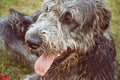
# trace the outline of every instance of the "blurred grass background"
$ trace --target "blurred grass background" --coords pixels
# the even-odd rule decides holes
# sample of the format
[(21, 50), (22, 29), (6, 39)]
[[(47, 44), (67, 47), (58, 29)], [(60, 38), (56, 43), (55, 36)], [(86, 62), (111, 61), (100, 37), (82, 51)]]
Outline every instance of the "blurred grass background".
[[(22, 76), (28, 73), (30, 73), (30, 71), (24, 66), (19, 64), (15, 61), (12, 58), (9, 54), (5, 54), (9, 52), (5, 51), (1, 46), (0, 48), (0, 74), (6, 74), (13, 80), (20, 80), (21, 77), (24, 77)], [(22, 12), (29, 14), (31, 14), (37, 10), (39, 10), (42, 2), (41, 0), (33, 0), (35, 1), (31, 0), (0, 0), (0, 16), (5, 15), (9, 15), (9, 8), (14, 8)], [(117, 59), (119, 67), (119, 72), (120, 70), (120, 0), (107, 0), (107, 2), (105, 2), (108, 7), (112, 10), (113, 15), (111, 21), (112, 33), (115, 40), (117, 52)]]

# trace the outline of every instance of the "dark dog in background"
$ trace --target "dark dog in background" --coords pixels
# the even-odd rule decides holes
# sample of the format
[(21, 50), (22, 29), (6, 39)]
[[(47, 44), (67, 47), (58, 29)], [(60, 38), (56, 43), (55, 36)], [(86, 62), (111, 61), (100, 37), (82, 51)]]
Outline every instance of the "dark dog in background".
[(36, 12), (31, 15), (28, 15), (20, 12), (12, 8), (10, 9), (10, 13), (13, 15), (9, 16), (5, 16), (0, 18), (0, 38), (1, 38), (3, 43), (5, 47), (11, 54), (14, 58), (16, 60), (20, 63), (21, 63), (27, 66), (32, 69), (33, 69), (33, 66), (35, 61), (37, 57), (35, 55), (31, 54), (32, 53), (28, 50), (27, 49), (25, 46), (24, 38), (25, 34), (25, 33), (27, 30), (30, 24), (34, 23), (41, 12), (39, 11)]

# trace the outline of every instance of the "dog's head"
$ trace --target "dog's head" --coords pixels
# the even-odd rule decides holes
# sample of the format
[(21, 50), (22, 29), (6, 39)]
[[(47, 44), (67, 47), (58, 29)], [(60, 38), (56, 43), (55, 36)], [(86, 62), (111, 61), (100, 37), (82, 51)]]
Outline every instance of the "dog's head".
[(24, 38), (25, 34), (25, 33), (28, 29), (29, 26), (31, 26), (29, 25), (33, 23), (33, 20), (31, 16), (20, 12), (12, 8), (10, 10), (11, 15), (12, 14), (10, 18), (9, 19), (10, 25), (14, 33), (19, 37), (20, 37)]
[(35, 52), (41, 55), (41, 56), (36, 62), (35, 68), (36, 72), (42, 75), (44, 75), (48, 70), (54, 61), (54, 59), (58, 58), (67, 54), (69, 54), (69, 55), (75, 51), (77, 51), (74, 53), (83, 54), (87, 52), (87, 51), (95, 45), (94, 36), (97, 34), (107, 34), (107, 39), (110, 35), (109, 36), (109, 31), (107, 31), (109, 28), (109, 21), (111, 17), (111, 13), (109, 9), (105, 7), (102, 1), (82, 0), (64, 0), (66, 1), (60, 0), (55, 0), (49, 1), (50, 0), (46, 1), (45, 2), (43, 6), (44, 11), (39, 17), (37, 21), (33, 24), (32, 24), (30, 28), (26, 33), (25, 39), (30, 49)]
[(0, 18), (0, 35), (4, 37), (5, 39), (9, 39), (9, 35), (11, 34), (15, 36), (13, 37), (17, 37), (22, 39), (23, 41), (25, 34), (25, 33), (30, 24), (34, 23), (33, 22), (32, 18), (30, 18), (32, 17), (26, 14), (24, 14), (12, 8), (10, 10), (10, 13), (13, 15), (9, 16), (4, 16)]

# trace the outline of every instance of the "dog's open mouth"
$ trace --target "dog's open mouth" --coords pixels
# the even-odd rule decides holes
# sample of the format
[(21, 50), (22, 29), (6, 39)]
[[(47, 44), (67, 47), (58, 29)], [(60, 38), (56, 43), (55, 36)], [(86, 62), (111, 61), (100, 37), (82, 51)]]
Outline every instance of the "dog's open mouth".
[[(28, 47), (31, 52), (36, 54), (37, 56), (41, 55), (36, 61), (34, 67), (36, 73), (42, 76), (44, 76), (46, 73), (47, 72), (50, 70), (52, 70), (59, 66), (61, 62), (62, 62), (68, 57), (72, 54), (70, 53), (73, 53), (74, 50), (70, 50), (72, 49), (68, 47), (68, 49), (64, 51), (64, 50), (59, 51), (55, 50), (53, 50), (49, 49), (49, 47), (44, 45), (44, 48), (42, 45), (41, 47), (42, 43), (37, 36), (36, 38), (35, 35), (31, 35), (33, 36), (26, 36), (26, 40), (25, 38)], [(39, 43), (40, 45), (38, 45)]]
[(55, 55), (53, 54), (49, 56), (45, 56), (45, 54), (42, 54), (37, 60), (35, 63), (35, 64), (34, 68), (36, 73), (42, 76), (44, 76), (47, 71), (48, 71), (51, 66), (53, 62), (57, 57), (59, 55)]
[(45, 75), (47, 71), (55, 69), (58, 65), (59, 67), (59, 64), (65, 60), (66, 58), (70, 56), (73, 51), (69, 50), (66, 52), (62, 55), (61, 56), (58, 52), (56, 56), (56, 54), (52, 54), (49, 56), (45, 56), (47, 55), (43, 54), (36, 60), (34, 68), (36, 73), (42, 76), (44, 76)]

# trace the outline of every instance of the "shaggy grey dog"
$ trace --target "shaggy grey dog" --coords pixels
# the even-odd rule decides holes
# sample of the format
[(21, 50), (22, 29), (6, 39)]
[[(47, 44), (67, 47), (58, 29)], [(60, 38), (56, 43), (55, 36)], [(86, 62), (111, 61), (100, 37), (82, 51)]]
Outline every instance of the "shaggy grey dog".
[[(111, 17), (111, 11), (105, 6), (101, 0), (45, 0), (42, 7), (42, 11), (43, 11), (39, 16), (39, 17), (35, 23), (31, 25), (25, 36), (25, 41), (27, 44), (29, 50), (34, 53), (40, 56), (35, 63), (34, 69), (37, 74), (42, 76), (41, 79), (44, 80), (118, 80), (117, 77), (117, 69), (115, 55), (116, 57), (116, 52), (115, 48), (114, 41), (111, 35), (110, 21)], [(30, 80), (34, 80), (36, 79), (32, 79)]]
[[(19, 12), (14, 9), (10, 9), (10, 11), (13, 15), (9, 17), (0, 18), (0, 37), (1, 35), (6, 49), (10, 52), (17, 61), (25, 65), (29, 68), (31, 69), (35, 69), (35, 70), (37, 74), (33, 74), (26, 76), (27, 77), (23, 80), (118, 80), (117, 77), (117, 68), (115, 56), (116, 56), (116, 52), (113, 37), (112, 39), (110, 25), (111, 11), (105, 6), (101, 0), (45, 0), (43, 3), (42, 10), (36, 12), (31, 15), (24, 14)], [(25, 37), (25, 42), (24, 39), (24, 35)]]

